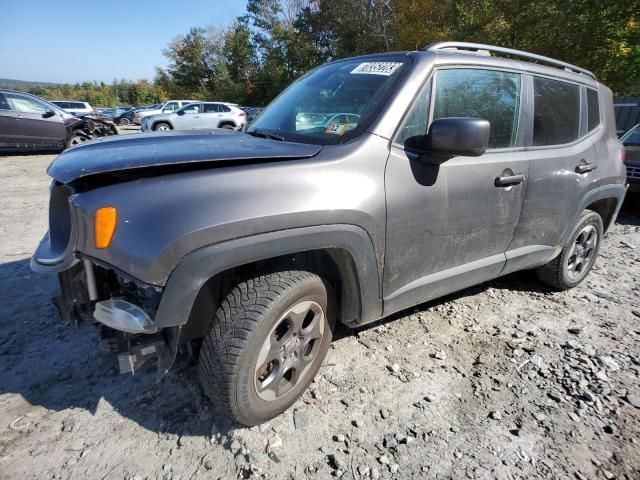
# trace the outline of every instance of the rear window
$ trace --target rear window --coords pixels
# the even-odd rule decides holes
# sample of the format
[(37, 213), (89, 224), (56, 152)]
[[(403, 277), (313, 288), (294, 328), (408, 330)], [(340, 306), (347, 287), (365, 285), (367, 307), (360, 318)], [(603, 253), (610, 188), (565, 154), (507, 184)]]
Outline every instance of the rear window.
[(580, 100), (580, 90), (578, 86), (570, 83), (539, 77), (534, 77), (534, 121), (533, 146), (558, 145), (572, 142), (579, 138)]
[(596, 128), (600, 123), (598, 95), (597, 91), (591, 89), (587, 89), (587, 98), (588, 120), (588, 130), (590, 131)]

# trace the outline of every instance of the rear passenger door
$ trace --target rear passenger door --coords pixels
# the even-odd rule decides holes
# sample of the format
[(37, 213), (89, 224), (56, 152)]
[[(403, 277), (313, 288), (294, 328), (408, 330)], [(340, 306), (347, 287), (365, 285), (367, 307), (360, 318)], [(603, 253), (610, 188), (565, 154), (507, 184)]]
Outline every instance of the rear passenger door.
[(591, 125), (589, 125), (586, 87), (568, 81), (535, 75), (526, 75), (533, 107), (532, 126), (527, 151), (530, 161), (528, 186), (516, 233), (507, 253), (509, 261), (507, 271), (529, 266), (533, 263), (544, 263), (554, 252), (554, 247), (559, 246), (565, 234), (571, 227), (579, 205), (586, 192), (596, 187), (599, 177), (597, 156), (591, 137), (599, 125), (599, 111), (592, 108)]
[[(512, 239), (518, 220), (525, 190), (528, 162), (519, 126), (523, 106), (521, 74), (513, 71), (454, 67), (439, 69), (421, 90), (392, 145), (385, 175), (387, 206), (387, 229), (383, 288), (386, 314), (498, 276), (505, 264), (505, 251)], [(455, 157), (438, 166), (423, 163), (403, 147), (405, 140), (411, 136), (425, 134), (431, 121), (442, 117), (472, 117), (487, 119), (492, 127), (488, 151), (480, 157)], [(496, 179), (505, 176), (521, 176), (522, 180), (514, 185), (501, 185)]]
[(204, 104), (204, 111), (203, 120), (200, 128), (217, 128), (219, 123), (223, 116), (223, 114), (221, 109), (222, 105), (218, 104), (210, 103), (212, 104)]

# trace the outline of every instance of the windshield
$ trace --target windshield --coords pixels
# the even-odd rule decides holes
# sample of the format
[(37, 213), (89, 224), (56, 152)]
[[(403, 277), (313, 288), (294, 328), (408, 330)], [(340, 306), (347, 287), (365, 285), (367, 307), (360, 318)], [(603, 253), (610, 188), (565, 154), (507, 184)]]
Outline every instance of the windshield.
[(409, 58), (404, 55), (388, 56), (379, 61), (348, 60), (326, 65), (313, 70), (295, 82), (268, 106), (248, 129), (248, 133), (274, 135), (286, 140), (322, 144), (339, 143), (358, 134), (373, 120), (379, 106), (388, 96), (408, 67)]
[(624, 146), (640, 146), (640, 125), (633, 128), (620, 139)]

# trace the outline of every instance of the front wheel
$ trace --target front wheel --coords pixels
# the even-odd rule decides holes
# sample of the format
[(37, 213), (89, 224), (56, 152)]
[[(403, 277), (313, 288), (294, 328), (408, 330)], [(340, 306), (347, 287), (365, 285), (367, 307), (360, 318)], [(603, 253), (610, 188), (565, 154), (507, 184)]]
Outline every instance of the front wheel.
[(67, 148), (83, 143), (89, 140), (91, 140), (91, 136), (79, 130), (75, 130), (77, 131), (72, 132), (67, 141)]
[(163, 122), (159, 122), (153, 126), (153, 130), (156, 131), (167, 131), (172, 130), (171, 126), (167, 123)]
[(125, 117), (124, 117), (120, 119), (119, 123), (123, 126), (127, 126), (131, 123), (129, 119)]
[(199, 378), (205, 393), (224, 414), (240, 424), (251, 426), (264, 422), (282, 413), (301, 396), (319, 370), (331, 342), (333, 323), (333, 296), (330, 289), (318, 275), (303, 271), (282, 271), (255, 277), (234, 287), (222, 302), (216, 314), (211, 331), (204, 339), (199, 358)]
[(569, 241), (558, 256), (547, 264), (537, 269), (538, 276), (544, 283), (561, 290), (573, 288), (583, 281), (593, 266), (599, 250), (604, 231), (601, 216), (592, 210), (585, 210), (580, 217), (573, 231)]

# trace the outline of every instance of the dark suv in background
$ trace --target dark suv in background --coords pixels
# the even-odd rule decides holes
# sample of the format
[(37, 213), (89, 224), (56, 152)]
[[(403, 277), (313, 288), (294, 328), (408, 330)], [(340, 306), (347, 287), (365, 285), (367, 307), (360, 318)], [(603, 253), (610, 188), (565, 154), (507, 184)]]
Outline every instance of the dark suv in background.
[(113, 122), (94, 116), (75, 115), (67, 112), (57, 106), (34, 95), (22, 92), (0, 89), (0, 151), (14, 152), (35, 151), (59, 151), (97, 137), (118, 134)]
[(622, 136), (621, 142), (625, 148), (625, 163), (627, 170), (627, 177), (629, 184), (629, 192), (640, 193), (640, 124), (630, 129), (627, 133)]
[[(117, 353), (121, 372), (132, 372), (150, 358), (156, 358), (160, 375), (169, 370), (181, 342), (199, 346), (199, 376), (203, 389), (220, 410), (242, 424), (255, 425), (283, 412), (300, 397), (319, 369), (330, 344), (336, 321), (355, 328), (421, 303), (520, 269), (536, 269), (541, 280), (557, 289), (569, 289), (581, 283), (594, 264), (605, 232), (614, 222), (626, 192), (622, 146), (616, 136), (612, 92), (585, 69), (544, 57), (493, 46), (447, 42), (416, 51), (365, 56), (336, 61), (307, 73), (279, 95), (243, 133), (231, 131), (169, 132), (93, 142), (64, 152), (51, 165), (50, 229), (31, 259), (34, 271), (60, 273), (62, 295), (56, 300), (64, 317), (100, 321), (105, 346)], [(318, 123), (299, 120), (319, 115), (331, 121)]]

